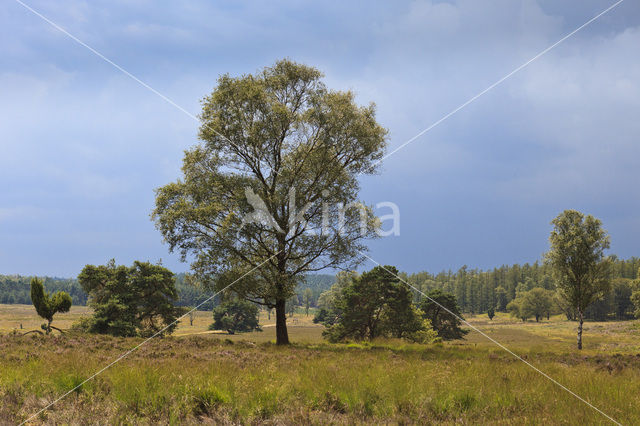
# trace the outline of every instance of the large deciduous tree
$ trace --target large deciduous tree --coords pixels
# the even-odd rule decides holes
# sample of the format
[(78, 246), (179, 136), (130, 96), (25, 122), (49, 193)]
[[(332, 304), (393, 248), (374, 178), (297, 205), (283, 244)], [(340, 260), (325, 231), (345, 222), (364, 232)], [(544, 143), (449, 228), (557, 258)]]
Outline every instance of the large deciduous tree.
[(241, 297), (276, 310), (276, 339), (278, 344), (289, 343), (286, 325), (286, 303), (304, 274), (330, 267), (352, 268), (362, 260), (359, 251), (366, 250), (362, 239), (374, 236), (379, 223), (369, 208), (358, 202), (358, 175), (374, 173), (386, 145), (386, 130), (376, 122), (374, 105), (363, 107), (356, 105), (353, 93), (329, 90), (321, 80), (322, 74), (316, 69), (286, 60), (282, 60), (258, 73), (239, 77), (221, 76), (214, 91), (203, 100), (202, 125), (198, 136), (203, 142), (186, 152), (183, 164), (183, 178), (158, 189), (153, 219), (172, 250), (178, 250), (184, 259), (193, 258), (192, 269), (197, 276), (221, 289), (234, 282), (232, 290)]
[(588, 306), (608, 293), (610, 289), (610, 260), (604, 256), (604, 251), (610, 247), (610, 238), (602, 226), (601, 221), (590, 215), (586, 216), (580, 212), (573, 210), (566, 210), (558, 216), (551, 222), (554, 227), (550, 236), (550, 250), (545, 256), (546, 260), (551, 267), (554, 280), (561, 296), (575, 311), (578, 322), (577, 339), (577, 348), (582, 350), (582, 337), (584, 314)]
[(72, 304), (72, 300), (68, 293), (64, 292), (57, 292), (52, 295), (50, 295), (45, 291), (43, 283), (39, 278), (33, 278), (30, 283), (31, 287), (31, 300), (39, 316), (48, 321), (43, 327), (47, 335), (51, 332), (52, 328), (51, 324), (53, 320), (53, 316), (57, 313), (69, 312)]

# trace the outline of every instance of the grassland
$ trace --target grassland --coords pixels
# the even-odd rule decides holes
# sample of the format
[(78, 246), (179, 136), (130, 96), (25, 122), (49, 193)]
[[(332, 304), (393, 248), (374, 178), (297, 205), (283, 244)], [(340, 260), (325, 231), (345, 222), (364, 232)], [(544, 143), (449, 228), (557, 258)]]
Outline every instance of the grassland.
[[(171, 337), (153, 340), (34, 419), (33, 423), (64, 424), (227, 424), (242, 423), (265, 424), (322, 424), (327, 423), (606, 424), (611, 421), (473, 331), (462, 341), (429, 345), (414, 345), (396, 341), (333, 345), (322, 342), (321, 327), (312, 324), (307, 316), (296, 314), (290, 321), (291, 348), (275, 347), (273, 320), (263, 317), (264, 332), (231, 336), (206, 332), (211, 313), (199, 312), (192, 327), (186, 319)], [(551, 321), (522, 323), (500, 314), (490, 322), (486, 316), (470, 317), (470, 322), (621, 423), (640, 424), (640, 330), (638, 322), (586, 323), (584, 351), (574, 350), (574, 325), (555, 316)], [(10, 332), (18, 323), (40, 325), (28, 307), (0, 306), (0, 423), (19, 423), (143, 340), (69, 334), (63, 336), (15, 335)], [(87, 311), (80, 308), (56, 318), (54, 323), (64, 329)]]

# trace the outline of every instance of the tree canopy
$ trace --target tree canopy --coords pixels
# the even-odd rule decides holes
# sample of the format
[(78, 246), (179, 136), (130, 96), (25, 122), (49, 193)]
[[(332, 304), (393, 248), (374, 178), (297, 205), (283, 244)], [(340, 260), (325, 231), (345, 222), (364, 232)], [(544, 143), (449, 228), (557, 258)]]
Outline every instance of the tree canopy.
[(360, 251), (366, 250), (362, 239), (374, 236), (379, 225), (370, 208), (358, 201), (359, 175), (374, 173), (386, 146), (386, 130), (376, 123), (374, 104), (364, 107), (356, 105), (353, 93), (329, 90), (322, 81), (322, 74), (317, 69), (287, 60), (282, 60), (258, 73), (236, 77), (223, 75), (212, 93), (203, 100), (202, 123), (199, 134), (202, 143), (186, 152), (183, 164), (183, 178), (158, 189), (153, 219), (172, 250), (178, 250), (185, 259), (193, 255), (192, 269), (195, 273), (220, 289), (234, 282), (232, 289), (241, 297), (276, 309), (276, 333), (278, 345), (289, 342), (286, 326), (286, 303), (304, 274), (332, 267), (353, 267), (361, 261)]
[(508, 304), (507, 307), (511, 315), (525, 321), (533, 316), (538, 323), (545, 315), (548, 319), (551, 314), (554, 306), (554, 292), (540, 287), (536, 287), (528, 291), (524, 291)]
[(80, 274), (78, 279), (83, 288), (89, 295), (89, 304), (94, 310), (93, 316), (85, 325), (90, 332), (120, 336), (150, 336), (168, 326), (164, 333), (171, 333), (176, 326), (175, 321), (183, 309), (173, 305), (177, 297), (174, 274), (166, 268), (146, 262), (135, 261), (131, 267), (116, 265), (113, 259), (108, 264), (98, 266), (86, 265)]
[(610, 289), (610, 263), (603, 253), (610, 247), (610, 238), (602, 227), (601, 221), (590, 215), (585, 215), (575, 210), (566, 210), (552, 221), (553, 229), (550, 236), (550, 249), (546, 256), (546, 261), (551, 265), (553, 277), (560, 294), (576, 312), (578, 321), (577, 344), (578, 349), (582, 349), (582, 326), (585, 311), (589, 305), (606, 295)]
[(322, 322), (327, 328), (324, 333), (325, 337), (333, 342), (348, 340), (372, 340), (379, 337), (405, 338), (414, 341), (422, 341), (435, 339), (435, 333), (430, 334), (431, 329), (430, 324), (421, 318), (421, 314), (412, 303), (412, 296), (407, 286), (398, 279), (396, 268), (391, 266), (378, 266), (360, 275), (353, 273), (343, 273), (323, 300), (322, 308), (316, 317), (316, 322)]
[(233, 299), (224, 302), (213, 309), (213, 316), (214, 322), (209, 328), (213, 330), (224, 330), (231, 334), (238, 332), (263, 331), (259, 325), (259, 310), (255, 303), (238, 299)]
[(433, 328), (437, 333), (439, 337), (445, 340), (462, 339), (469, 331), (460, 327), (462, 315), (459, 309), (456, 299), (454, 295), (437, 290), (433, 290), (423, 299), (420, 305), (420, 309), (423, 313), (424, 318), (429, 320)]

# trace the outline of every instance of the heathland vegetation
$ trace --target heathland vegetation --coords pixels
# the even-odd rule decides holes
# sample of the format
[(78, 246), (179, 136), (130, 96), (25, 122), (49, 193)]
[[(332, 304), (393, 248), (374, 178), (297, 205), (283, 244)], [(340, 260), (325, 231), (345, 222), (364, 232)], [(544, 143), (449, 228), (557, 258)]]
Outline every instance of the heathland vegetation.
[[(68, 424), (80, 423), (177, 424), (283, 423), (288, 424), (348, 423), (525, 424), (603, 424), (605, 418), (472, 330), (463, 339), (425, 345), (390, 339), (358, 344), (330, 344), (322, 336), (323, 326), (314, 324), (301, 310), (289, 319), (291, 340), (297, 342), (287, 348), (275, 347), (275, 322), (262, 311), (260, 320), (264, 331), (231, 335), (204, 334), (212, 320), (211, 312), (198, 312), (193, 326), (183, 320), (172, 336), (152, 340), (121, 362), (82, 386), (39, 417), (33, 423)], [(640, 328), (636, 321), (585, 322), (585, 333), (589, 338), (581, 354), (575, 351), (575, 323), (558, 314), (548, 320), (523, 322), (500, 312), (490, 321), (486, 314), (466, 315), (466, 320), (623, 424), (640, 423), (640, 365), (636, 356), (640, 349)], [(38, 321), (32, 306), (0, 306), (0, 355), (3, 367), (0, 372), (0, 423), (19, 423), (139, 343), (142, 338), (118, 338), (67, 331), (66, 335), (24, 337), (8, 333), (16, 322)], [(69, 330), (70, 324), (87, 313), (83, 306), (56, 317), (56, 324)]]

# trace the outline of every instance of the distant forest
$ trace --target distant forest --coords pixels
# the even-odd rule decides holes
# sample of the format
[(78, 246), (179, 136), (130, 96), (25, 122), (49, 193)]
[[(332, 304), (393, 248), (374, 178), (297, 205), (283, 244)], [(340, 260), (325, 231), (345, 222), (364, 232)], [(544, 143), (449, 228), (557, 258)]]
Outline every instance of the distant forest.
[[(536, 262), (531, 264), (504, 266), (490, 270), (469, 269), (466, 265), (456, 271), (445, 271), (434, 275), (427, 272), (403, 275), (410, 284), (425, 293), (434, 289), (440, 289), (455, 295), (461, 310), (467, 313), (484, 313), (491, 307), (504, 311), (507, 304), (515, 298), (517, 293), (537, 287), (553, 290), (554, 286), (549, 268), (543, 264)], [(30, 304), (30, 277), (0, 275), (0, 304)], [(613, 285), (610, 294), (590, 307), (586, 314), (589, 319), (603, 319), (612, 318), (617, 309), (615, 305), (626, 304), (632, 309), (627, 294), (618, 294), (620, 286)], [(316, 306), (318, 298), (322, 292), (328, 290), (335, 281), (335, 276), (326, 274), (308, 275), (296, 290), (297, 296), (293, 301), (295, 305), (303, 305), (303, 293), (308, 287), (311, 291), (310, 306)], [(180, 306), (196, 306), (210, 297), (211, 293), (186, 282), (184, 273), (176, 274), (176, 284), (180, 297), (176, 304)], [(86, 305), (87, 297), (76, 279), (44, 278), (45, 289), (50, 292), (65, 291), (71, 295), (74, 305)], [(638, 277), (640, 258), (633, 257), (624, 261), (612, 255), (613, 265), (611, 278), (614, 283), (629, 284)], [(199, 308), (203, 310), (209, 310), (219, 302), (215, 299)], [(414, 291), (415, 300), (419, 300), (423, 297), (419, 292)]]
[[(531, 290), (536, 287), (540, 287), (550, 290), (555, 289), (551, 276), (550, 267), (537, 262), (532, 264), (505, 266), (486, 271), (475, 269), (470, 269), (465, 265), (456, 272), (448, 271), (434, 275), (427, 272), (422, 272), (405, 276), (409, 283), (424, 293), (434, 289), (439, 289), (454, 294), (462, 311), (468, 313), (485, 313), (491, 307), (503, 312), (508, 303), (515, 298), (518, 292)], [(586, 312), (586, 318), (600, 320), (611, 318), (617, 309), (614, 305), (624, 305), (629, 312), (623, 317), (631, 317), (631, 281), (637, 279), (640, 266), (640, 258), (635, 257), (625, 260), (619, 259), (615, 256), (610, 256), (613, 264), (611, 279), (614, 284), (609, 295), (591, 305)], [(423, 297), (415, 290), (414, 295), (417, 300)]]
[[(0, 304), (31, 304), (30, 287), (31, 276), (9, 275), (0, 275)], [(44, 286), (47, 292), (51, 293), (59, 291), (65, 291), (72, 297), (73, 305), (87, 305), (87, 295), (76, 279), (45, 277)], [(180, 272), (176, 277), (176, 287), (179, 293), (179, 299), (175, 305), (182, 306), (197, 306), (209, 298), (212, 293), (186, 282), (186, 274)], [(320, 294), (330, 288), (335, 281), (335, 276), (326, 274), (315, 274), (307, 276), (304, 282), (300, 284), (296, 290), (300, 304), (303, 300), (302, 293), (308, 288), (312, 290), (311, 306), (314, 306)], [(217, 297), (198, 308), (204, 310), (211, 310), (219, 301)]]

